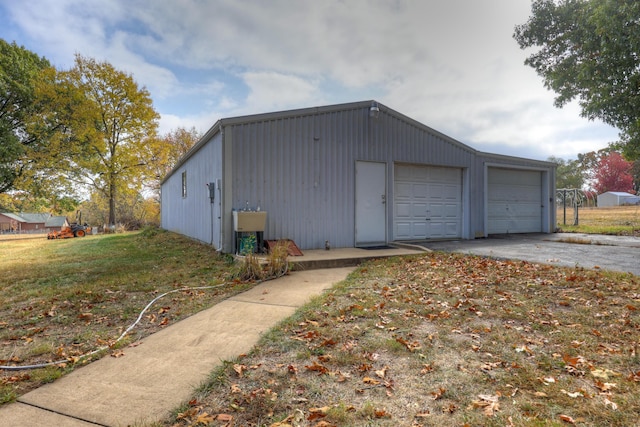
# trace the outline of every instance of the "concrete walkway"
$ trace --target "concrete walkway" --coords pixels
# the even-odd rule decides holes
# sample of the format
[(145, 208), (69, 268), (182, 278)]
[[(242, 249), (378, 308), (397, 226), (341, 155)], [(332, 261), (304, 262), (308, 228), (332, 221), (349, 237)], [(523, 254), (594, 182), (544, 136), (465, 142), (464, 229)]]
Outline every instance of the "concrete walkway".
[(263, 333), (294, 313), (299, 307), (346, 277), (355, 267), (343, 267), (295, 272), (281, 278), (263, 283), (248, 291), (174, 324), (144, 339), (139, 346), (124, 349), (125, 355), (119, 358), (105, 357), (75, 371), (51, 384), (43, 386), (19, 398), (18, 402), (0, 407), (0, 427), (26, 427), (55, 426), (60, 427), (117, 426), (141, 425), (162, 419), (172, 410), (189, 399), (194, 391), (221, 362), (232, 359), (251, 350)]

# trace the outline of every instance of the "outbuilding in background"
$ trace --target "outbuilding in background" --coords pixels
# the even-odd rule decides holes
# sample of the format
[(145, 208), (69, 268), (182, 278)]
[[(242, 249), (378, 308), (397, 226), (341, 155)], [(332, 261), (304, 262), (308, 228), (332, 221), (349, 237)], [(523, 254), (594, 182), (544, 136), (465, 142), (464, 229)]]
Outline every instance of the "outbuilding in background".
[(601, 194), (597, 196), (598, 207), (605, 207), (627, 205), (633, 205), (640, 204), (640, 196), (635, 195), (625, 192), (616, 192), (610, 191)]

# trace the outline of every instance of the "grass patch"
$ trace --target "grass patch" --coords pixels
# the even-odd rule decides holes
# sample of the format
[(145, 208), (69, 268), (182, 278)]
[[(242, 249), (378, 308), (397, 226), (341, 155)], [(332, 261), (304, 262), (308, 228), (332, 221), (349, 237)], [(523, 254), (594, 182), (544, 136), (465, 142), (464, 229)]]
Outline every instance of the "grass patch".
[(373, 261), (364, 265), (345, 280), (269, 332), (252, 352), (218, 369), (209, 383), (200, 388), (196, 398), (162, 426), (189, 426), (206, 413), (211, 426), (235, 425), (258, 426), (284, 425), (367, 426), (558, 426), (574, 424), (584, 426), (635, 426), (640, 408), (640, 279), (632, 275), (433, 252), (421, 256)]
[(567, 208), (567, 225), (563, 224), (563, 212), (561, 208), (557, 212), (558, 229), (563, 232), (615, 235), (640, 236), (640, 206), (618, 206), (614, 207), (592, 207), (579, 209), (579, 225), (573, 225), (573, 209)]
[[(0, 371), (0, 402), (5, 403), (40, 385), (54, 380), (72, 369), (79, 356), (106, 345), (113, 347), (95, 357), (101, 356), (146, 336), (252, 286), (248, 283), (230, 280), (237, 275), (237, 268), (226, 256), (221, 255), (210, 247), (173, 233), (156, 230), (146, 232), (105, 235), (65, 240), (23, 239), (0, 242), (0, 292), (3, 302), (0, 308), (0, 365), (32, 365), (62, 360), (64, 366), (25, 371)], [(177, 292), (159, 300), (127, 338), (115, 346), (114, 341), (135, 319), (148, 302), (162, 293), (186, 287), (192, 288), (215, 285), (226, 282), (224, 287), (208, 290), (190, 290)]]

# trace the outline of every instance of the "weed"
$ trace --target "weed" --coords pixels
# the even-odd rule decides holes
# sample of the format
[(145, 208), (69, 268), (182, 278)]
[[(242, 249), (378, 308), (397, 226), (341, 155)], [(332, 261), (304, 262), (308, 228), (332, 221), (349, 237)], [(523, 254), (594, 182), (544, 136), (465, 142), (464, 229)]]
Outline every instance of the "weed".
[(278, 241), (270, 250), (266, 258), (261, 257), (253, 253), (253, 244), (250, 243), (244, 246), (239, 269), (236, 275), (240, 280), (249, 281), (260, 281), (279, 277), (287, 273), (289, 267), (288, 258), (288, 241)]
[(0, 385), (0, 404), (3, 404), (13, 402), (18, 398), (18, 396), (14, 388), (8, 385)]

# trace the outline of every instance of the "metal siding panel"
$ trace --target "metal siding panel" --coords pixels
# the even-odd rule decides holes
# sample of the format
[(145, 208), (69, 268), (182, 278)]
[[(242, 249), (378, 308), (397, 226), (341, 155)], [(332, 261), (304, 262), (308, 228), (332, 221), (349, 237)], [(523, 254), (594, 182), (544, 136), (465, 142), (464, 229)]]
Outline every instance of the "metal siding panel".
[[(361, 121), (351, 119), (343, 114), (326, 113), (314, 116), (274, 120), (260, 125), (256, 123), (234, 126), (234, 208), (244, 208), (244, 199), (262, 194), (261, 209), (268, 211), (265, 238), (292, 238), (303, 249), (323, 247), (326, 239), (335, 247), (348, 247), (353, 245), (353, 170), (354, 160), (348, 151), (354, 142), (349, 141), (362, 130), (357, 129)], [(254, 147), (262, 143), (261, 168), (241, 160), (259, 151)], [(249, 138), (253, 131), (256, 138)], [(250, 200), (252, 206), (257, 202)]]
[[(310, 115), (279, 118), (266, 121), (230, 125), (234, 133), (232, 163), (234, 192), (233, 208), (243, 208), (247, 199), (252, 207), (260, 201), (261, 208), (268, 212), (265, 238), (291, 238), (303, 249), (324, 247), (324, 241), (328, 239), (333, 247), (349, 247), (354, 245), (355, 161), (360, 160), (387, 162), (387, 166), (397, 162), (465, 168), (472, 170), (470, 182), (475, 182), (476, 153), (453, 143), (438, 133), (382, 112), (376, 120), (369, 117), (368, 108), (340, 111), (326, 111)], [(390, 168), (388, 175), (388, 200), (393, 200), (393, 174)], [(464, 210), (477, 211), (477, 200), (472, 191), (471, 206), (463, 206)], [(392, 207), (389, 203), (388, 222), (388, 236), (392, 235)]]
[[(217, 134), (212, 140), (202, 145), (197, 154), (191, 157), (171, 176), (162, 184), (162, 228), (183, 234), (198, 240), (218, 246), (220, 239), (220, 228), (219, 224), (220, 210), (220, 193), (216, 191), (215, 203), (211, 206), (208, 195), (207, 183), (214, 182), (222, 178), (222, 164), (221, 135)], [(182, 198), (182, 171), (187, 171), (187, 197)]]

